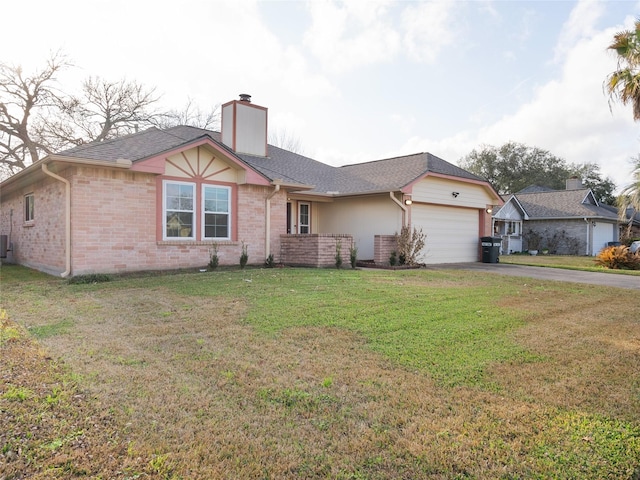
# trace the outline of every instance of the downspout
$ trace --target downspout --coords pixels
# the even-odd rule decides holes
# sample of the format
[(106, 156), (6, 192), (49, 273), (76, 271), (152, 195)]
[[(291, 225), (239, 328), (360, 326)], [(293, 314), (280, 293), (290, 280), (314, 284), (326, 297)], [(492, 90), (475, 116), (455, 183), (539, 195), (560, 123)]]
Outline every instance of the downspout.
[(270, 250), (270, 233), (271, 229), (270, 220), (270, 210), (271, 200), (280, 190), (280, 184), (276, 184), (274, 191), (269, 194), (266, 199), (265, 212), (266, 217), (265, 221), (266, 229), (265, 246), (266, 258), (268, 258), (271, 253)]
[(390, 197), (403, 211), (402, 226), (405, 226), (405, 221), (408, 215), (407, 207), (400, 202), (395, 196), (393, 191), (389, 192)]
[(66, 179), (48, 170), (46, 163), (43, 163), (41, 167), (43, 172), (47, 175), (64, 183), (65, 185), (65, 258), (66, 270), (59, 275), (64, 278), (70, 274), (71, 270), (71, 205), (70, 182)]
[(586, 255), (590, 257), (589, 238), (590, 238), (589, 233), (589, 222), (587, 218), (586, 217), (582, 219), (586, 222)]

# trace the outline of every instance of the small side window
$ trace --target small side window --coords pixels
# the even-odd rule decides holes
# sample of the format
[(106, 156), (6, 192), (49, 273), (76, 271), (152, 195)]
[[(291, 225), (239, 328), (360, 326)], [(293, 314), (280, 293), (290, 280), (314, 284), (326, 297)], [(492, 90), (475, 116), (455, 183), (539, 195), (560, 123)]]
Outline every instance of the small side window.
[(32, 222), (34, 219), (34, 195), (35, 194), (31, 193), (24, 196), (24, 218), (25, 222)]

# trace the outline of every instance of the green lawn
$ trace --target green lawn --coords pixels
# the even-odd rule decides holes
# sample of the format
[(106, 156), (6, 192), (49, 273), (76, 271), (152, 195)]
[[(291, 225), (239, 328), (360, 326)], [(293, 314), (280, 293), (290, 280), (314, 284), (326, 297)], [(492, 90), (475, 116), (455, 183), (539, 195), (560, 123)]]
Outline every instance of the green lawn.
[(295, 269), (252, 269), (121, 278), (105, 283), (78, 285), (10, 265), (1, 267), (0, 372), (5, 381), (0, 390), (0, 477), (25, 473), (34, 478), (442, 478), (636, 478), (640, 473), (640, 329), (638, 296), (615, 288), (522, 279), (461, 270), (408, 270), (402, 271)]

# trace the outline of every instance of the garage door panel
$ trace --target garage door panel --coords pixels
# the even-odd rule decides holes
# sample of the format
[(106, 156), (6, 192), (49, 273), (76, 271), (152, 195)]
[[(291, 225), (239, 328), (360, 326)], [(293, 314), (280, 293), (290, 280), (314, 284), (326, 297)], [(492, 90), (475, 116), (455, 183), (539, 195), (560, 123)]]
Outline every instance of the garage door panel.
[(477, 210), (430, 205), (413, 205), (412, 212), (412, 223), (414, 227), (421, 228), (427, 236), (422, 262), (429, 264), (467, 262), (474, 262), (478, 260), (479, 230), (479, 215)]

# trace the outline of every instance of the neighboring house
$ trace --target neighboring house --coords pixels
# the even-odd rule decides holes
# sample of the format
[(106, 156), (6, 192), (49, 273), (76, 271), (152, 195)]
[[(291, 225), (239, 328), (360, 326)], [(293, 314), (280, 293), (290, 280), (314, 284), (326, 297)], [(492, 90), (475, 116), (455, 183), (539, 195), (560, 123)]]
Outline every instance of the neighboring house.
[(267, 144), (267, 109), (251, 103), (249, 95), (222, 105), (222, 133), (182, 125), (164, 130), (154, 128), (112, 140), (87, 144), (46, 157), (0, 183), (0, 239), (6, 240), (8, 260), (51, 273), (67, 275), (201, 267), (207, 265), (215, 243), (221, 265), (238, 264), (243, 245), (248, 249), (249, 264), (262, 264), (271, 254), (274, 261), (293, 265), (332, 266), (337, 246), (342, 247), (344, 262), (348, 263), (350, 246), (358, 247), (358, 258), (386, 262), (394, 245), (394, 236), (404, 224), (422, 228), (427, 237), (424, 260), (427, 264), (478, 260), (480, 236), (490, 234), (491, 219), (486, 209), (503, 203), (493, 188), (484, 180), (433, 155), (424, 153), (336, 168)]
[(580, 179), (573, 178), (568, 180), (566, 190), (553, 190), (543, 187), (533, 186), (510, 196), (502, 207), (494, 214), (493, 221), (494, 234), (502, 237), (502, 251), (506, 254), (525, 251), (548, 249), (551, 253), (577, 255), (596, 255), (610, 242), (619, 241), (619, 223), (615, 209), (599, 204), (591, 190), (583, 187)]
[[(638, 239), (640, 238), (640, 212), (636, 212), (633, 208), (630, 207), (625, 210), (625, 216), (626, 220), (621, 221), (621, 227), (620, 225), (621, 232), (620, 234), (621, 238)], [(616, 207), (609, 207), (614, 209), (617, 215), (618, 210)]]

